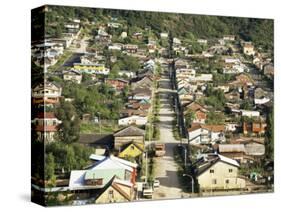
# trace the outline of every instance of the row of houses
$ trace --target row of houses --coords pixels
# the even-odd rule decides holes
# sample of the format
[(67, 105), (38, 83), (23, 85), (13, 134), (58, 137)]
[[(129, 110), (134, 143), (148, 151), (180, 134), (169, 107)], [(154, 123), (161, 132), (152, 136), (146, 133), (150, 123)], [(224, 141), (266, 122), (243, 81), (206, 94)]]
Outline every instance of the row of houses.
[(59, 130), (59, 126), (62, 122), (55, 116), (54, 109), (55, 105), (59, 104), (61, 98), (61, 94), (62, 90), (60, 86), (54, 83), (47, 80), (44, 81), (35, 85), (32, 89), (32, 106), (36, 112), (36, 114), (32, 114), (32, 133), (35, 139), (47, 143), (54, 141)]
[(47, 68), (56, 64), (58, 60), (67, 48), (69, 48), (72, 43), (77, 39), (81, 31), (80, 23), (80, 19), (73, 19), (68, 23), (64, 25), (64, 31), (61, 36), (60, 38), (55, 37), (53, 38), (49, 38), (42, 41), (37, 41), (32, 43), (31, 51), (32, 61), (38, 66), (42, 67)]

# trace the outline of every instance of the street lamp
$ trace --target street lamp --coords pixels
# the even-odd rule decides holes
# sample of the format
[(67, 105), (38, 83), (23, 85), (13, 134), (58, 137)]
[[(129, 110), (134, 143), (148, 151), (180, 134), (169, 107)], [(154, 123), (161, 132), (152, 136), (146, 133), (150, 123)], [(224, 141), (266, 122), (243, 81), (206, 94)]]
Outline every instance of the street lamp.
[(192, 184), (192, 195), (194, 192), (194, 180), (192, 176), (188, 174), (183, 174), (183, 176), (187, 176), (187, 177), (191, 178)]

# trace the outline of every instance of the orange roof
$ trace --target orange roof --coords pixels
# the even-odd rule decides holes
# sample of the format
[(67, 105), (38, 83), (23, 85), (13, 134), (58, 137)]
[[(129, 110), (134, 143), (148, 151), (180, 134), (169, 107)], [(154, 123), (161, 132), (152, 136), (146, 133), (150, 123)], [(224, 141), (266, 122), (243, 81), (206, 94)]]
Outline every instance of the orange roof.
[(202, 127), (211, 131), (217, 132), (222, 131), (224, 131), (225, 127), (224, 125), (203, 125)]

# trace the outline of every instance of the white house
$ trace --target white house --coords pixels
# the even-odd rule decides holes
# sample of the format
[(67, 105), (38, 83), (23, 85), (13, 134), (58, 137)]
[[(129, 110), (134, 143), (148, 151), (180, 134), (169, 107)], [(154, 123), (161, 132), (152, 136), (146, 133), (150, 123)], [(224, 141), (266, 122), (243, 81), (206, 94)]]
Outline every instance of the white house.
[(195, 124), (190, 128), (188, 130), (189, 142), (192, 144), (198, 145), (201, 144), (213, 144), (217, 142), (225, 142), (225, 133), (224, 135), (225, 126), (223, 125), (209, 125)]
[(270, 98), (266, 97), (261, 97), (263, 98), (256, 98), (254, 99), (254, 103), (257, 105), (265, 104), (270, 101)]
[(240, 112), (242, 116), (253, 117), (259, 117), (260, 116), (260, 112), (258, 111), (243, 110), (240, 110)]
[(164, 32), (162, 32), (161, 34), (160, 32), (160, 37), (163, 39), (168, 38), (168, 33)]
[(211, 74), (201, 74), (197, 76), (193, 79), (193, 81), (200, 82), (208, 82), (213, 81), (213, 75)]
[(132, 115), (132, 116), (119, 119), (118, 121), (118, 125), (123, 126), (132, 125), (130, 124), (141, 125), (145, 125), (147, 122), (147, 117), (144, 117), (136, 115)]
[(207, 154), (200, 158), (195, 164), (196, 168), (195, 171), (199, 186), (200, 186), (200, 190), (212, 190), (221, 189), (219, 190), (226, 189), (224, 190), (233, 189), (238, 189), (245, 188), (246, 184), (245, 179), (239, 178), (239, 170), (240, 166), (237, 161), (218, 154)]

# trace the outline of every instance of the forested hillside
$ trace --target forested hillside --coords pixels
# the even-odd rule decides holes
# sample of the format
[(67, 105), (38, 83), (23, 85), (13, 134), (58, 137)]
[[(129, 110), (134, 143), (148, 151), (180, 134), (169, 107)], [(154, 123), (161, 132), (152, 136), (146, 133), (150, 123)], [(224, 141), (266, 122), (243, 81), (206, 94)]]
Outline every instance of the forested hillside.
[(247, 41), (253, 41), (255, 45), (259, 46), (265, 49), (272, 50), (273, 48), (273, 20), (267, 19), (244, 18), (216, 16), (198, 15), (180, 14), (156, 12), (146, 12), (122, 10), (99, 9), (78, 7), (66, 7), (50, 6), (46, 15), (45, 24), (46, 22), (46, 33), (52, 35), (58, 35), (62, 28), (62, 24), (66, 21), (75, 18), (91, 22), (94, 21), (98, 21), (106, 19), (110, 20), (113, 17), (122, 22), (122, 21), (127, 23), (129, 27), (138, 27), (142, 28), (149, 27), (156, 32), (169, 31), (175, 36), (183, 37), (191, 33), (196, 37), (203, 38), (221, 37), (226, 34), (235, 34)]

